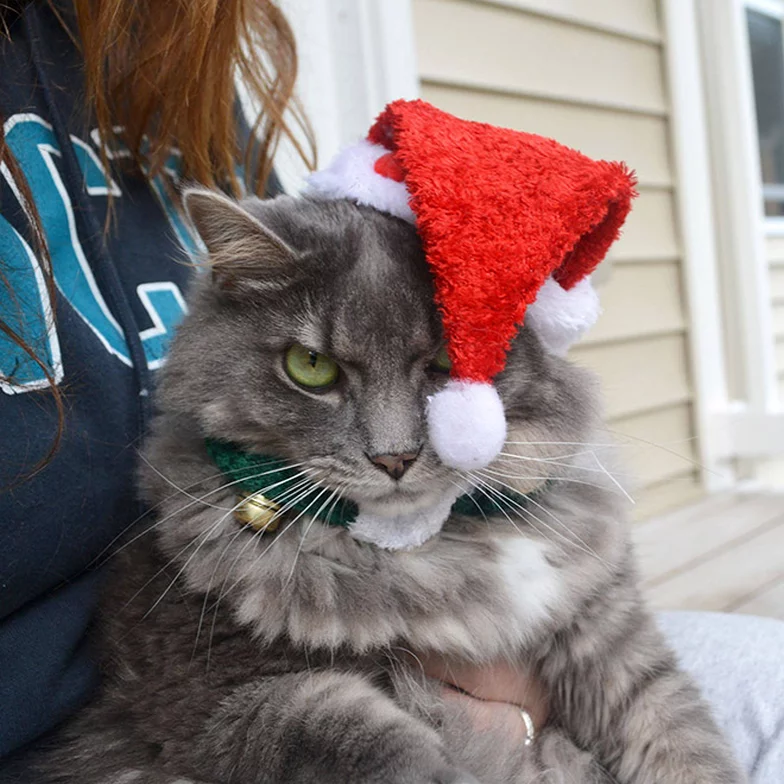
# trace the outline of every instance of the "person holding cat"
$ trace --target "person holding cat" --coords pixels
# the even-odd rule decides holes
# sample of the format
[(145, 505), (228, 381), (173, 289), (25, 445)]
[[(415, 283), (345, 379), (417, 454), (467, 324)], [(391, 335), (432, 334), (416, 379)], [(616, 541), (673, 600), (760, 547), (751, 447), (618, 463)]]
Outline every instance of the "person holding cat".
[[(163, 4), (158, 0), (17, 0), (2, 7), (2, 190), (0, 206), (0, 516), (0, 782), (40, 782), (24, 751), (90, 702), (99, 675), (87, 640), (105, 574), (95, 564), (145, 511), (135, 489), (137, 451), (153, 414), (152, 393), (174, 331), (186, 311), (186, 294), (194, 270), (188, 259), (201, 248), (176, 203), (178, 182), (191, 180), (235, 195), (279, 193), (271, 165), (280, 139), (291, 136), (291, 123), (307, 125), (292, 98), (297, 65), (293, 36), (277, 6), (268, 0), (214, 0)], [(772, 784), (784, 769), (783, 719), (774, 693), (784, 693), (778, 661), (765, 660), (766, 652), (784, 648), (784, 633), (773, 623), (700, 617), (662, 621), (685, 662), (714, 701), (715, 711), (755, 783)], [(541, 681), (501, 662), (484, 670), (414, 652), (425, 673), (444, 684), (444, 701), (456, 705), (479, 734), (493, 728), (512, 749), (525, 743), (531, 734), (519, 711), (522, 706), (539, 734), (551, 713)], [(263, 110), (250, 133), (232, 99), (236, 67)], [(757, 678), (740, 688), (738, 662)], [(312, 163), (312, 150), (298, 148), (303, 158)]]

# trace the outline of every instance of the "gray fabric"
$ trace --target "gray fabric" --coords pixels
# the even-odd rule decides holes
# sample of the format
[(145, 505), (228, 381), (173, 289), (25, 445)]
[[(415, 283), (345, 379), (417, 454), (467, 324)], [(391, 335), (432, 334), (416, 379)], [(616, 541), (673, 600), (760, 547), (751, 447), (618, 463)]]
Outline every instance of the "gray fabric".
[(659, 615), (660, 625), (674, 647), (682, 665), (694, 677), (713, 709), (715, 717), (725, 733), (752, 784), (782, 784), (784, 780), (784, 622), (750, 616), (695, 612), (675, 612)]

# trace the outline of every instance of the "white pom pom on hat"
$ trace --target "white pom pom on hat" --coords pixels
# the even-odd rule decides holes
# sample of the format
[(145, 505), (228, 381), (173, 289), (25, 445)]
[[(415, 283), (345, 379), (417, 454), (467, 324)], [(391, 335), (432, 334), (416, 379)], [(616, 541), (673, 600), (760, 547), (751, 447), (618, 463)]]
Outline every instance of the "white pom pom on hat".
[(526, 322), (536, 333), (546, 350), (557, 356), (565, 356), (569, 348), (589, 329), (595, 324), (601, 313), (601, 308), (598, 295), (591, 282), (589, 277), (582, 278), (568, 291), (549, 276), (537, 294), (536, 300), (526, 310)]
[(430, 442), (443, 463), (450, 467), (467, 471), (481, 468), (489, 464), (503, 448), (507, 432), (504, 406), (494, 385), (486, 383), (455, 380), (450, 380), (446, 386), (428, 400), (427, 417)]

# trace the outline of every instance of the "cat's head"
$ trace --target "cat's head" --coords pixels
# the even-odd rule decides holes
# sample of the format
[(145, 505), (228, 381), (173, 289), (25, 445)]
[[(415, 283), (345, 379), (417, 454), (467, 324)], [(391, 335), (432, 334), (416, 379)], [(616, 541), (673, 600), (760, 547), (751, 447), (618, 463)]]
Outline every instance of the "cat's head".
[[(532, 330), (522, 326), (510, 350), (505, 370), (494, 380), (506, 412), (509, 439), (492, 465), (468, 475), (444, 466), (428, 441), (425, 415), (429, 397), (447, 382), (441, 325), (429, 271), (415, 229), (408, 223), (347, 202), (285, 198), (236, 204), (218, 195), (189, 196), (188, 209), (207, 247), (210, 263), (189, 292), (189, 312), (177, 332), (157, 395), (158, 414), (145, 447), (142, 481), (143, 496), (154, 506), (158, 550), (190, 590), (216, 599), (210, 607), (215, 616), (227, 611), (267, 642), (284, 636), (298, 644), (365, 651), (403, 640), (415, 650), (441, 650), (474, 657), (510, 655), (522, 638), (566, 604), (564, 598), (603, 568), (610, 546), (621, 541), (613, 526), (618, 511), (590, 442), (596, 423), (594, 385), (589, 374), (544, 351)], [(220, 469), (205, 442), (207, 438), (236, 444), (241, 450), (283, 458), (297, 472), (276, 531), (256, 530), (237, 515), (239, 474)], [(426, 539), (404, 552), (375, 536), (393, 519), (419, 519), (439, 503), (446, 510)], [(347, 530), (288, 508), (298, 498), (311, 513), (339, 494), (361, 510)], [(485, 515), (467, 510), (501, 494), (505, 501)], [(482, 496), (463, 497), (446, 520), (455, 497), (475, 487)], [(517, 502), (509, 491), (529, 496)]]
[(190, 311), (178, 331), (164, 375), (159, 404), (164, 413), (194, 424), (201, 436), (232, 442), (246, 450), (282, 457), (330, 490), (383, 516), (431, 507), (439, 498), (486, 483), (507, 484), (524, 493), (563, 470), (558, 457), (566, 444), (582, 441), (593, 422), (593, 386), (584, 373), (545, 352), (532, 332), (522, 327), (512, 345), (506, 368), (496, 380), (509, 426), (508, 444), (494, 465), (472, 476), (444, 466), (429, 443), (425, 415), (428, 398), (448, 380), (448, 366), (432, 281), (415, 228), (405, 222), (345, 201), (321, 201), (283, 197), (267, 202), (251, 198), (238, 204), (216, 194), (192, 191), (187, 198), (188, 211), (208, 250), (210, 270), (200, 277), (190, 298)]

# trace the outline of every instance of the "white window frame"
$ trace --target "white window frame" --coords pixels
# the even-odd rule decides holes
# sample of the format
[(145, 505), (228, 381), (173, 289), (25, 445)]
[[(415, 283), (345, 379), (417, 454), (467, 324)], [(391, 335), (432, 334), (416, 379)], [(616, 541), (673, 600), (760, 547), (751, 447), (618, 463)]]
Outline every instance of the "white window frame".
[(733, 488), (736, 478), (731, 459), (733, 448), (725, 421), (732, 409), (727, 388), (718, 260), (712, 187), (712, 166), (702, 70), (696, 0), (662, 0), (663, 21), (665, 29), (668, 84), (670, 99), (670, 123), (678, 191), (677, 205), (680, 228), (686, 291), (690, 318), (689, 339), (694, 388), (694, 412), (702, 485), (711, 493)]
[[(698, 41), (702, 57), (702, 75), (710, 149), (716, 244), (722, 288), (731, 294), (722, 301), (721, 309), (731, 374), (740, 391), (723, 412), (717, 410), (711, 418), (727, 456), (755, 460), (784, 454), (784, 412), (778, 397), (769, 270), (765, 241), (769, 231), (763, 209), (761, 169), (746, 14), (752, 0), (684, 0), (697, 10)], [(766, 7), (784, 5), (773, 0), (753, 0), (755, 9)], [(670, 5), (680, 4), (680, 0), (664, 0)], [(704, 360), (694, 356), (697, 364)]]
[[(784, 35), (784, 0), (742, 0), (743, 5), (745, 10), (751, 10), (778, 20), (782, 25), (782, 31)], [(763, 206), (764, 226), (766, 236), (784, 236), (784, 216), (764, 216), (764, 208)], [(764, 201), (765, 187), (760, 179), (761, 196)], [(774, 186), (784, 190), (784, 185), (779, 186)], [(784, 61), (782, 61), (782, 69), (784, 69)]]

